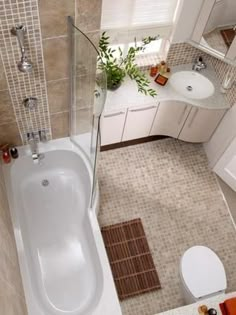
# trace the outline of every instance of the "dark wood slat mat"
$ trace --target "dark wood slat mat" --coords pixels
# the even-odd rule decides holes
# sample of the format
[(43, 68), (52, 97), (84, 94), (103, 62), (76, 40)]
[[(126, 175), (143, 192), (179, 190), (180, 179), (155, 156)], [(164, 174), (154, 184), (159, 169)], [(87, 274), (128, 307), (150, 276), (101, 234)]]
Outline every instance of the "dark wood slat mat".
[(154, 264), (146, 237), (141, 220), (141, 218), (129, 221), (104, 227), (101, 229), (106, 249), (110, 263), (114, 279), (118, 294), (120, 300), (147, 292), (153, 291), (161, 288), (160, 282)]
[(220, 31), (222, 36), (224, 40), (226, 45), (229, 47), (230, 47), (234, 39), (236, 33), (234, 29), (232, 27), (231, 29), (227, 29), (223, 30)]

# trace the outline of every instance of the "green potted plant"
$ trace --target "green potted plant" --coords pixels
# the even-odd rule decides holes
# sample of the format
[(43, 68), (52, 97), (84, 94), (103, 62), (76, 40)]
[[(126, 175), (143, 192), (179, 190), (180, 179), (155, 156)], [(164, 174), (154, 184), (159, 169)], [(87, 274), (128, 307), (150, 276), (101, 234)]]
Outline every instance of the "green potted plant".
[[(100, 62), (99, 68), (105, 70), (107, 77), (107, 88), (110, 90), (114, 90), (120, 87), (126, 76), (130, 76), (130, 79), (135, 80), (137, 84), (138, 91), (145, 94), (153, 97), (157, 95), (156, 91), (149, 87), (150, 82), (145, 73), (141, 71), (135, 61), (136, 55), (139, 52), (143, 52), (148, 44), (154, 40), (158, 39), (158, 36), (154, 37), (148, 37), (143, 39), (140, 45), (135, 44), (134, 47), (129, 48), (126, 56), (124, 56), (122, 51), (120, 47), (118, 47), (118, 51), (113, 49), (109, 46), (109, 36), (106, 35), (106, 32), (103, 32), (99, 42), (99, 56), (98, 58)], [(114, 56), (118, 54), (118, 58)]]

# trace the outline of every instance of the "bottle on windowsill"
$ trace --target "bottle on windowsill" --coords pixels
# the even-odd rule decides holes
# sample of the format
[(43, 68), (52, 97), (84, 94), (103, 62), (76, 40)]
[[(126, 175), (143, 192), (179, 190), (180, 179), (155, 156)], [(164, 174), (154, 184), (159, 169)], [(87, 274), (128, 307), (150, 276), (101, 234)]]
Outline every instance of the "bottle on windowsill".
[(163, 75), (165, 77), (166, 77), (168, 80), (171, 74), (170, 71), (171, 71), (169, 67), (168, 68), (167, 66), (166, 71)]
[(153, 64), (150, 69), (150, 75), (151, 77), (155, 77), (157, 75), (158, 71), (158, 65), (155, 65)]
[(159, 73), (162, 75), (164, 75), (167, 69), (167, 66), (165, 61), (161, 61), (159, 69)]

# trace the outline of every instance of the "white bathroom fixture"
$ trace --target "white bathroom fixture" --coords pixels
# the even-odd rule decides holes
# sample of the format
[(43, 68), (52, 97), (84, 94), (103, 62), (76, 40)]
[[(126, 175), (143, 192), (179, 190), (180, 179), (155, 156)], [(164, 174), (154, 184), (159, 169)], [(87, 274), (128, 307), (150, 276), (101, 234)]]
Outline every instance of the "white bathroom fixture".
[(204, 99), (209, 97), (214, 94), (215, 89), (213, 83), (207, 78), (203, 75), (194, 71), (180, 71), (175, 73), (170, 77), (169, 81), (174, 90), (183, 96), (187, 98), (194, 99)]
[(181, 259), (180, 266), (180, 275), (183, 293), (186, 304), (190, 304), (202, 299), (217, 295), (225, 292), (227, 285), (226, 275), (224, 267), (221, 261), (214, 251), (207, 247), (203, 246), (194, 246), (186, 250)]
[(98, 206), (98, 192), (96, 192), (95, 201), (91, 209), (90, 200), (92, 181), (92, 172), (91, 163), (81, 149), (72, 143), (69, 138), (65, 138), (39, 144), (39, 153), (44, 153), (44, 159), (37, 164), (33, 162), (28, 146), (19, 148), (19, 158), (9, 165), (4, 165), (4, 174), (17, 247), (27, 307), (29, 315), (121, 315), (120, 307), (97, 219), (96, 210)]

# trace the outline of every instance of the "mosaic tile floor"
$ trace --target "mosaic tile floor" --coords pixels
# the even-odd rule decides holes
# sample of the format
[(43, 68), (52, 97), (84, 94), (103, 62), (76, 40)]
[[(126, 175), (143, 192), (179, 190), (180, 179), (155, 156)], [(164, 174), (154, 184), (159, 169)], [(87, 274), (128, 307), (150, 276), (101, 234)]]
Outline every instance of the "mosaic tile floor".
[(234, 229), (215, 177), (208, 169), (208, 162), (201, 145), (191, 144), (172, 139), (165, 139), (100, 153), (99, 177), (101, 198), (99, 219), (101, 226), (113, 224), (140, 217), (142, 221), (162, 287), (159, 291), (128, 299), (122, 302), (123, 315), (150, 315), (183, 305), (183, 301), (178, 273), (180, 257), (188, 247), (198, 244), (209, 246), (220, 256), (225, 266), (228, 280), (228, 292), (236, 290), (236, 233)]

